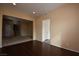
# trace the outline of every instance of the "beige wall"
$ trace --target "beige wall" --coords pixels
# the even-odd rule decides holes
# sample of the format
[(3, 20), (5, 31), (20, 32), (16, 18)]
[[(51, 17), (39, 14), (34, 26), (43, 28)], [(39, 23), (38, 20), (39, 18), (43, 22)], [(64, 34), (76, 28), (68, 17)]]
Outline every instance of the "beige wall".
[(31, 15), (27, 14), (15, 9), (14, 7), (13, 9), (14, 5), (13, 7), (7, 6), (3, 5), (5, 6), (1, 6), (0, 4), (0, 47), (2, 47), (2, 15), (14, 16), (15, 17), (22, 18), (28, 20), (34, 20), (34, 19)]
[(41, 41), (42, 39), (42, 20), (48, 19), (48, 17), (51, 21), (51, 43), (49, 44), (53, 44), (52, 45), (60, 47), (74, 51), (79, 52), (79, 45), (78, 47), (79, 43), (79, 17), (78, 19), (79, 15), (79, 4), (66, 4), (50, 12), (46, 15), (40, 17), (36, 19), (35, 23), (35, 27), (36, 33), (35, 31), (36, 37), (35, 39)]
[(2, 47), (2, 16), (3, 12), (0, 6), (0, 47)]
[(0, 13), (0, 23), (1, 21), (0, 26), (0, 47), (2, 47), (2, 15)]

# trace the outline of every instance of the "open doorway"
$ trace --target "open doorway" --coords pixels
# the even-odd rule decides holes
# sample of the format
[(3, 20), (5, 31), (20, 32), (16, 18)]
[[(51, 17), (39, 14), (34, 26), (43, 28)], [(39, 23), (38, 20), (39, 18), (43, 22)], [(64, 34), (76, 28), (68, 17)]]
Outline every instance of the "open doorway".
[(3, 29), (2, 34), (2, 44), (4, 48), (4, 46), (13, 45), (19, 43), (26, 42), (32, 40), (33, 40), (33, 21), (31, 21), (23, 19), (10, 16), (4, 15), (3, 16), (3, 27), (2, 31)]
[(45, 19), (47, 20), (43, 20), (42, 23), (42, 41), (50, 44), (50, 19)]

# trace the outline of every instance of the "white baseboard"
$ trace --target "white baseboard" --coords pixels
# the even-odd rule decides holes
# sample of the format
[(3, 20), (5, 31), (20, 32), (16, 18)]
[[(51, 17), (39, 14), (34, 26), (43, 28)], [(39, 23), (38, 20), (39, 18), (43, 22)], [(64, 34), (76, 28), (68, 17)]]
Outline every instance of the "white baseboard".
[[(66, 48), (59, 46), (53, 45), (54, 46), (65, 49), (71, 51), (78, 53), (79, 53), (79, 51), (68, 48)], [(53, 44), (49, 44), (51, 45)]]
[(14, 45), (26, 42), (33, 40), (31, 39), (24, 41), (15, 42), (6, 44), (1, 47), (4, 47)]
[[(66, 48), (59, 46), (53, 45), (54, 46), (65, 49), (71, 51), (78, 53), (79, 53), (79, 51), (67, 48)], [(42, 42), (44, 41), (36, 40)], [(53, 44), (49, 44), (51, 45)]]

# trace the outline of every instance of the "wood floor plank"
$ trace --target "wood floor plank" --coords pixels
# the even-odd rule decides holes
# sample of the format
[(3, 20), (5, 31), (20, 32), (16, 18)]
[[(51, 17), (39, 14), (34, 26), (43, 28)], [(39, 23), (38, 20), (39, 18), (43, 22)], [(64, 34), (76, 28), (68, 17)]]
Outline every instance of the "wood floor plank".
[(6, 56), (4, 55), (11, 56), (79, 56), (79, 53), (74, 52), (64, 49), (57, 47), (55, 47), (55, 46), (44, 43), (34, 40), (32, 41), (31, 41), (19, 44), (10, 46), (4, 47), (1, 49), (0, 50), (0, 55)]

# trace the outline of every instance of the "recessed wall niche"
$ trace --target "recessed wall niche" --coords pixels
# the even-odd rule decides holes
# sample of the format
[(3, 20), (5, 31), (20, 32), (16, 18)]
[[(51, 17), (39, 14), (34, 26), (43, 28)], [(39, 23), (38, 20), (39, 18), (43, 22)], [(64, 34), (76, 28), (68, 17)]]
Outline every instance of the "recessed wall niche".
[[(21, 19), (21, 18), (13, 17), (13, 16), (7, 16), (7, 15), (3, 15), (3, 26), (2, 26), (3, 28), (2, 29), (3, 31), (2, 31), (2, 42), (3, 42), (3, 46), (6, 46), (8, 44), (10, 45), (11, 43), (15, 43), (15, 42), (23, 42), (23, 41), (30, 40), (31, 39), (32, 40), (33, 39), (33, 22), (29, 20)], [(9, 43), (10, 43), (10, 44)]]

